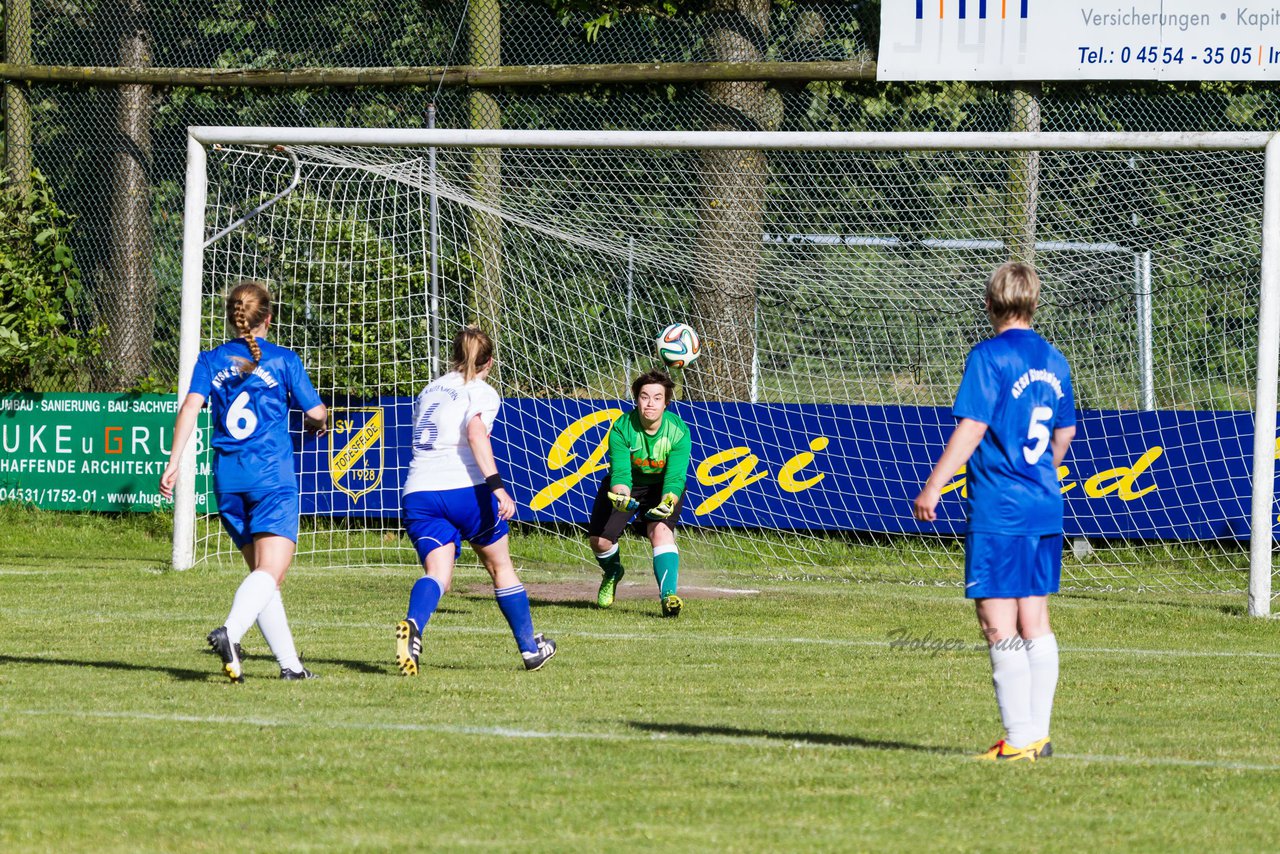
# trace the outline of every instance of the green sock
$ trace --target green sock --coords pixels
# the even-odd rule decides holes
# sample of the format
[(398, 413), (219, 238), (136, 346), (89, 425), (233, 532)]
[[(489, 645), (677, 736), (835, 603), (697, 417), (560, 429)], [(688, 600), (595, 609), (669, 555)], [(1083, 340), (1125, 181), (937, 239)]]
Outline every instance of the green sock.
[(598, 554), (594, 555), (604, 575), (616, 579), (621, 579), (624, 573), (624, 568), (621, 561), (619, 546), (616, 543), (612, 550), (602, 555)]
[(660, 589), (660, 596), (664, 598), (676, 594), (678, 586), (679, 564), (679, 554), (676, 545), (655, 547), (653, 559), (654, 573)]

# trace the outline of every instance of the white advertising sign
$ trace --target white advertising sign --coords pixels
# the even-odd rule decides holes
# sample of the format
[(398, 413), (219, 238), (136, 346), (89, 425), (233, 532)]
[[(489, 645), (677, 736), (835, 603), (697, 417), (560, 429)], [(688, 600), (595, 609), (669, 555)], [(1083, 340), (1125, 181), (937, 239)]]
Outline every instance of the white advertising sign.
[(881, 0), (881, 33), (878, 62), (879, 80), (1280, 80), (1280, 2), (1243, 3), (1227, 0), (920, 0)]

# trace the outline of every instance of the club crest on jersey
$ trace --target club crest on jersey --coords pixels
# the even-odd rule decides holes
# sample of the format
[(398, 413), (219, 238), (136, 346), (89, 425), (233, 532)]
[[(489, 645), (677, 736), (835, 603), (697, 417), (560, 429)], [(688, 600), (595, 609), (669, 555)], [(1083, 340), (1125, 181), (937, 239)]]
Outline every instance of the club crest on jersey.
[(356, 501), (380, 485), (384, 464), (384, 411), (382, 407), (333, 408), (334, 427), (330, 433), (329, 469), (333, 485)]

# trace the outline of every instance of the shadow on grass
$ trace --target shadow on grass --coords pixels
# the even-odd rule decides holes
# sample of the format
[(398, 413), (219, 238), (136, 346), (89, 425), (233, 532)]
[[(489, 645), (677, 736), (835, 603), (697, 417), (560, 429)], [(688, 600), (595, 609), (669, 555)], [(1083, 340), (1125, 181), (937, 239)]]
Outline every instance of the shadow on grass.
[(705, 736), (747, 739), (764, 739), (795, 743), (888, 750), (895, 750), (939, 754), (961, 754), (965, 752), (955, 748), (879, 739), (868, 739), (857, 736), (809, 731), (784, 731), (679, 723), (664, 723), (637, 721), (630, 721), (629, 725), (638, 730), (658, 734), (675, 734), (685, 736)]
[(530, 607), (564, 608), (568, 609), (589, 610), (600, 610), (594, 598), (587, 600), (585, 599), (575, 600), (548, 599), (529, 596)]
[[(104, 660), (52, 658), (46, 657), (0, 655), (0, 664), (22, 664), (45, 665), (142, 672), (152, 672), (166, 674), (178, 681), (227, 681), (221, 670), (197, 670), (185, 668)], [(355, 660), (307, 657), (304, 663), (308, 665), (329, 665), (340, 667), (360, 673), (383, 675), (397, 672), (394, 667)], [(246, 653), (242, 659), (246, 661), (261, 660), (274, 662), (274, 658), (268, 655), (255, 655)], [(216, 657), (212, 651), (205, 651), (208, 655)]]
[(1148, 607), (1164, 607), (1192, 613), (1202, 611), (1213, 613), (1220, 613), (1230, 616), (1246, 616), (1247, 608), (1244, 602), (1227, 602), (1222, 600), (1231, 597), (1237, 597), (1243, 600), (1243, 594), (1236, 594), (1215, 592), (1209, 593), (1187, 593), (1185, 599), (1173, 599), (1139, 593), (1080, 591), (1068, 591), (1057, 594), (1050, 600), (1051, 604), (1055, 600), (1094, 604), (1102, 607), (1122, 601)]
[[(366, 661), (332, 658), (325, 658), (302, 655), (303, 664), (310, 669), (316, 666), (329, 665), (339, 667), (359, 673), (381, 675), (399, 673), (395, 665), (385, 665)], [(242, 661), (265, 661), (275, 663), (275, 657), (267, 653), (259, 653), (243, 652)], [(211, 655), (216, 655), (211, 651), (207, 651)]]
[(105, 669), (129, 671), (146, 671), (167, 674), (178, 681), (226, 681), (226, 677), (220, 672), (172, 667), (103, 660), (49, 658), (45, 657), (0, 655), (0, 664), (27, 664), (65, 666), (95, 669)]

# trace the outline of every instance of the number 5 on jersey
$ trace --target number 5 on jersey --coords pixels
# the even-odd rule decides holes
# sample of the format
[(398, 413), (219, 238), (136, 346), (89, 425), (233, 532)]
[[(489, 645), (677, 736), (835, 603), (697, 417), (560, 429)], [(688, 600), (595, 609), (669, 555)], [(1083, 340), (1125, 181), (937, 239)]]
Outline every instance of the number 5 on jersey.
[(1023, 457), (1029, 465), (1035, 465), (1048, 447), (1051, 437), (1049, 429), (1046, 423), (1053, 417), (1054, 411), (1051, 407), (1039, 406), (1033, 408), (1027, 434), (1027, 441), (1035, 443), (1030, 446), (1023, 445)]

